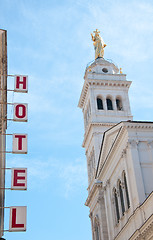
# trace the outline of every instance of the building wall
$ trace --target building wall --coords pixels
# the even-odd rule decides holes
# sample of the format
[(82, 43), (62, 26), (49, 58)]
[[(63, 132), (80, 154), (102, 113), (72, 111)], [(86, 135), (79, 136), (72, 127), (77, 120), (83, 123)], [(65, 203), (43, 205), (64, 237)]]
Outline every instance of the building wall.
[[(153, 146), (152, 142), (153, 138), (153, 125), (147, 124), (141, 124), (137, 123), (137, 129), (135, 124), (129, 123), (131, 124), (130, 128), (126, 129), (120, 140), (114, 148), (114, 153), (106, 160), (108, 161), (102, 171), (98, 179), (99, 181), (103, 182), (104, 195), (106, 210), (106, 219), (108, 227), (108, 239), (128, 240), (134, 233), (137, 229), (141, 228), (147, 219), (150, 218), (153, 213), (153, 207), (150, 203), (150, 207), (148, 203), (147, 197), (152, 198), (151, 196), (153, 193)], [(113, 188), (117, 190), (117, 195), (118, 199), (120, 218), (117, 222), (116, 210), (113, 192)], [(119, 188), (118, 184), (119, 180), (121, 181), (124, 201), (125, 211), (122, 215), (121, 198), (119, 192)], [(126, 176), (129, 198), (130, 202), (130, 206), (128, 209), (125, 188), (123, 177), (123, 172), (125, 172)], [(151, 204), (151, 199), (149, 201)]]

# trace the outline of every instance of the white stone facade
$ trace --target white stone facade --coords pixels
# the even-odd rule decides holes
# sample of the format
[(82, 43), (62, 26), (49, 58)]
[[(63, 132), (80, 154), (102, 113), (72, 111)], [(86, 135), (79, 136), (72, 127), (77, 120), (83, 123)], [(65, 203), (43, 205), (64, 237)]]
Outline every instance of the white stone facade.
[(84, 115), (84, 123), (85, 131), (83, 145), (86, 151), (88, 174), (88, 197), (85, 204), (90, 208), (90, 216), (92, 228), (92, 236), (93, 240), (106, 240), (153, 239), (153, 122), (134, 122), (131, 113), (128, 92), (131, 82), (126, 80), (126, 75), (118, 73), (118, 69), (114, 64), (107, 61), (102, 58), (98, 58), (90, 66), (86, 68), (84, 80), (85, 79), (79, 102), (79, 106), (82, 110)]

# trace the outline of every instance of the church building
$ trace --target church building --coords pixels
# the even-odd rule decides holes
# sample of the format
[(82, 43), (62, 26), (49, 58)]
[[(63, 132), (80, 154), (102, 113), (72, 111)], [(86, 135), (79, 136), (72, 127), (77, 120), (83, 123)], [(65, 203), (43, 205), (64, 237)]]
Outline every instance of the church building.
[(84, 78), (84, 83), (78, 105), (82, 110), (84, 118), (84, 128), (85, 130), (83, 143), (82, 145), (85, 149), (88, 173), (88, 196), (85, 205), (89, 207), (90, 211), (89, 218), (90, 216), (92, 231), (92, 240), (153, 240), (153, 122), (133, 121), (133, 117), (131, 113), (128, 91), (132, 82), (126, 79), (126, 75), (113, 63), (104, 59), (104, 49), (106, 46), (97, 29), (92, 37), (95, 53), (95, 61), (86, 67)]

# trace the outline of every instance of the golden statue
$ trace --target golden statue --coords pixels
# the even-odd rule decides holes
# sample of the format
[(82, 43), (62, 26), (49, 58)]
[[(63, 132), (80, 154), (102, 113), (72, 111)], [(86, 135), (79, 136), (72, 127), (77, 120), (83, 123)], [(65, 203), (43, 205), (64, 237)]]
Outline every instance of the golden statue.
[(95, 59), (99, 58), (103, 58), (104, 54), (104, 49), (106, 46), (106, 45), (103, 40), (101, 36), (99, 35), (100, 31), (99, 32), (97, 28), (95, 32), (94, 30), (95, 36), (93, 36), (92, 32), (91, 35), (95, 51)]

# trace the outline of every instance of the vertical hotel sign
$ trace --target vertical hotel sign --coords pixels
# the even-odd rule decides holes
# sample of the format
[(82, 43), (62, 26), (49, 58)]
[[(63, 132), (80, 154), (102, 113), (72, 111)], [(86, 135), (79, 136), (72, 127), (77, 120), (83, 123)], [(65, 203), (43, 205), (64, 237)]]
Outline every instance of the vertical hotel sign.
[[(10, 208), (9, 227), (9, 232), (26, 231), (27, 206), (12, 206), (8, 208)], [(11, 168), (11, 190), (27, 190), (27, 168)], [(12, 149), (11, 153), (16, 154), (27, 154), (27, 134), (25, 133), (12, 133), (14, 134), (9, 134), (7, 135), (12, 135)], [(10, 103), (13, 104), (13, 119), (8, 119), (18, 122), (27, 122), (28, 120), (28, 104), (26, 103)], [(12, 77), (14, 77), (14, 92), (23, 93), (27, 93), (28, 91), (28, 76), (16, 75)], [(1, 230), (2, 234), (5, 230)], [(7, 89), (7, 91), (13, 91), (8, 89)], [(13, 75), (8, 75), (11, 76)]]
[[(26, 231), (26, 223), (27, 207), (25, 206), (14, 206), (10, 208), (9, 231), (12, 232), (22, 231)], [(27, 168), (12, 168), (11, 179), (11, 190), (27, 190)], [(12, 153), (15, 154), (27, 154), (27, 134), (25, 133), (13, 133), (12, 138)], [(28, 104), (26, 103), (14, 103), (13, 117), (13, 121), (22, 122), (27, 122), (28, 118)], [(14, 91), (16, 92), (23, 93), (27, 93), (28, 91), (28, 76), (16, 75), (14, 77)]]
[[(9, 91), (12, 91), (22, 93), (28, 93), (28, 77), (19, 75), (8, 75), (7, 73), (7, 31), (0, 28), (0, 126), (1, 124), (0, 133), (0, 191), (1, 189), (0, 196), (0, 239), (4, 239), (2, 237), (5, 231), (15, 232), (18, 231), (26, 231), (26, 226), (27, 206), (17, 206), (5, 207), (4, 203), (5, 193), (5, 189), (18, 190), (27, 190), (27, 168), (12, 168), (11, 175), (11, 188), (5, 188), (5, 172), (7, 168), (5, 167), (6, 163), (6, 153), (21, 154), (27, 154), (27, 133), (22, 133), (6, 134), (7, 124), (7, 120), (11, 120), (21, 122), (26, 122), (28, 119), (28, 108), (26, 103), (10, 103), (11, 105), (13, 104), (14, 113), (13, 114), (13, 119), (7, 119), (7, 106), (9, 106), (7, 100), (7, 95)], [(4, 208), (10, 208), (9, 226), (9, 230), (4, 230)], [(12, 135), (12, 151), (6, 151), (6, 135)], [(7, 89), (7, 76), (14, 77), (14, 90)]]

